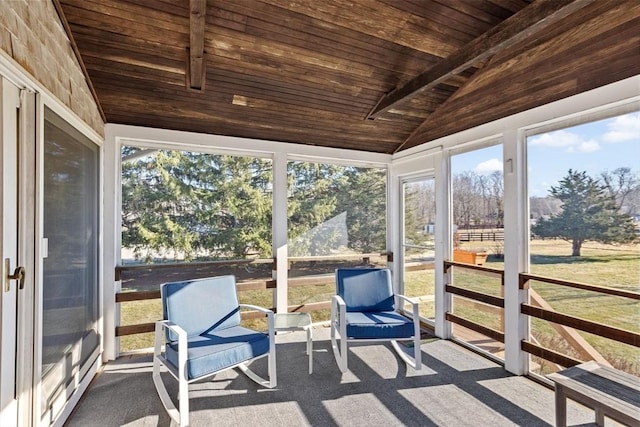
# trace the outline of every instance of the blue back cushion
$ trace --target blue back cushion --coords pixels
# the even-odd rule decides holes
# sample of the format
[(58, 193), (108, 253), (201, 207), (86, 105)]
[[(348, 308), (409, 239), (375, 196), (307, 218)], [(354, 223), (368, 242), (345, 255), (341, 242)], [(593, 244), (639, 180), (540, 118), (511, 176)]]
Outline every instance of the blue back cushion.
[[(161, 286), (161, 290), (163, 309), (163, 318), (177, 324), (187, 332), (188, 337), (193, 337), (212, 330), (229, 328), (239, 325), (241, 320), (234, 276), (230, 275), (178, 282), (166, 283)], [(168, 333), (168, 341), (178, 340), (174, 333)]]
[(395, 309), (391, 278), (389, 269), (383, 268), (350, 268), (346, 269), (336, 269), (336, 276), (337, 294), (342, 297), (345, 302), (347, 311), (392, 311)]

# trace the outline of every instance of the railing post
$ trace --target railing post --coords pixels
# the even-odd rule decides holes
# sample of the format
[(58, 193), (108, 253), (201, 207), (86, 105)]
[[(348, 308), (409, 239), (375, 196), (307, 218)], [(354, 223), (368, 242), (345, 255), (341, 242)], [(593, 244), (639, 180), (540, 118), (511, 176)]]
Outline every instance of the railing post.
[(451, 294), (445, 291), (445, 286), (451, 282), (451, 269), (445, 270), (444, 261), (452, 257), (453, 245), (456, 235), (454, 231), (450, 213), (452, 209), (451, 194), (450, 157), (438, 152), (435, 156), (434, 163), (436, 167), (436, 206), (440, 207), (436, 211), (435, 242), (436, 246), (435, 257), (435, 287), (434, 291), (435, 305), (435, 335), (441, 338), (452, 338), (452, 323), (446, 319), (446, 313), (452, 310), (453, 298)]
[(505, 320), (504, 324), (505, 342), (505, 369), (519, 376), (528, 373), (528, 354), (521, 350), (521, 342), (529, 337), (529, 325), (528, 318), (520, 313), (520, 305), (528, 300), (527, 290), (521, 290), (519, 284), (519, 273), (527, 268), (528, 227), (527, 208), (527, 200), (528, 194), (525, 176), (526, 169), (523, 155), (525, 147), (524, 135), (520, 141), (519, 132), (515, 129), (505, 132), (503, 137), (504, 181), (504, 228), (505, 232), (504, 245), (504, 298), (505, 306), (504, 310)]

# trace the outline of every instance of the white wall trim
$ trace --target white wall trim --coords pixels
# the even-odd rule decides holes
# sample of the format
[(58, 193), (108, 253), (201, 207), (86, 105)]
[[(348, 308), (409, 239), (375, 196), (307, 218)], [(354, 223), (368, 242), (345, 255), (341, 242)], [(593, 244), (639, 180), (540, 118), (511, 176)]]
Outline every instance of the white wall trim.
[(350, 150), (273, 141), (179, 131), (114, 124), (106, 124), (107, 139), (112, 141), (117, 137), (123, 145), (131, 144), (136, 146), (155, 147), (178, 147), (182, 150), (188, 150), (212, 152), (223, 154), (250, 155), (250, 156), (267, 157), (274, 153), (286, 153), (289, 158), (294, 159), (298, 158), (306, 160), (313, 159), (326, 163), (342, 163), (372, 165), (386, 165), (391, 162), (392, 156), (388, 154), (371, 153), (362, 151)]

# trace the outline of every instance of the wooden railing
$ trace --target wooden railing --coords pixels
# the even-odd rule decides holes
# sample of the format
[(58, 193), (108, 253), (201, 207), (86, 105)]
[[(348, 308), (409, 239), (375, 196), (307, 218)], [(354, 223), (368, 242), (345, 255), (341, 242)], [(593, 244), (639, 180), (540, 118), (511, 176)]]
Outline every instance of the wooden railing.
[[(569, 315), (557, 312), (549, 306), (544, 306), (528, 304), (521, 304), (521, 314), (544, 320), (571, 330), (575, 329), (636, 347), (640, 347), (640, 334), (638, 333)], [(570, 281), (531, 274), (521, 273), (519, 277), (519, 289), (529, 289), (529, 281), (537, 281), (571, 288), (591, 291), (601, 294), (622, 297), (640, 301), (640, 293)], [(567, 368), (584, 362), (526, 340), (521, 343), (521, 350)], [(583, 358), (599, 360), (597, 354), (584, 354), (589, 351), (584, 349), (578, 351)]]
[[(243, 259), (185, 263), (174, 263), (139, 265), (123, 265), (115, 267), (115, 281), (121, 281), (127, 272), (150, 271), (165, 269), (190, 270), (211, 267), (245, 266), (261, 264), (272, 264), (272, 271), (276, 270), (276, 258), (266, 259)], [(387, 263), (394, 258), (391, 252), (383, 253), (372, 253), (330, 256), (290, 257), (288, 260), (289, 264), (299, 262), (346, 261), (360, 260), (364, 264), (368, 264), (373, 257), (386, 257)], [(115, 302), (119, 304), (136, 301), (153, 300), (160, 298), (160, 289), (148, 290), (116, 292)], [(254, 280), (238, 281), (237, 286), (238, 292), (256, 290), (277, 289), (276, 280), (270, 279)], [(155, 327), (153, 322), (116, 326), (115, 337), (153, 332)], [(288, 287), (309, 286), (323, 284), (333, 280), (333, 274), (326, 274), (317, 276), (288, 278)], [(288, 311), (292, 312), (296, 311), (311, 312), (330, 308), (330, 301), (316, 302), (289, 306)], [(261, 313), (244, 310), (241, 314), (243, 319), (249, 319), (263, 317)]]
[[(445, 291), (486, 305), (500, 309), (504, 309), (504, 296), (498, 297), (480, 292), (459, 287), (452, 284), (445, 284)], [(445, 315), (446, 320), (450, 321), (463, 327), (479, 333), (492, 339), (504, 343), (504, 332), (480, 324), (469, 319), (466, 319), (448, 311)], [(494, 277), (499, 277), (501, 282), (501, 291), (504, 287), (504, 271), (499, 269), (452, 261), (444, 261), (444, 267), (445, 273), (449, 273), (452, 267), (456, 267), (477, 272), (481, 274), (485, 274)], [(502, 325), (504, 322), (504, 311), (500, 310), (499, 316)], [(481, 308), (481, 305), (476, 308)]]
[[(640, 334), (635, 332), (584, 319), (555, 311), (538, 293), (530, 289), (530, 303), (521, 304), (520, 312), (524, 315), (551, 322), (552, 327), (560, 334), (569, 345), (583, 360), (568, 356), (552, 349), (546, 348), (531, 340), (522, 340), (521, 349), (528, 353), (546, 360), (552, 363), (567, 367), (573, 366), (589, 360), (594, 360), (605, 365), (609, 365), (608, 361), (587, 342), (577, 331), (581, 331), (640, 348)], [(533, 280), (565, 287), (596, 292), (601, 294), (640, 300), (640, 293), (535, 275), (522, 273), (519, 277), (519, 289), (529, 289), (529, 282)], [(459, 287), (452, 283), (444, 285), (446, 292), (480, 303), (476, 308), (491, 308), (499, 310), (504, 308), (504, 298)], [(496, 341), (504, 343), (504, 333), (461, 317), (448, 311), (444, 316), (447, 320), (488, 337)], [(449, 261), (445, 261), (443, 266), (447, 274), (452, 266), (494, 276), (499, 276), (504, 286), (504, 272), (501, 270), (469, 264)]]

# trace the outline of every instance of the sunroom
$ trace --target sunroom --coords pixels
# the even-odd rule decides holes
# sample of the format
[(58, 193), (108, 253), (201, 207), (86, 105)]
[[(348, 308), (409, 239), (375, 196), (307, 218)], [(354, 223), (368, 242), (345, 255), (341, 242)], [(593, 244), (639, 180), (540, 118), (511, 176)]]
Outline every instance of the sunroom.
[[(640, 377), (640, 169), (640, 6), (636, 1), (542, 0), (403, 1), (165, 0), (12, 0), (0, 2), (2, 261), (0, 381), (0, 425), (164, 425), (170, 422), (153, 388), (149, 359), (155, 321), (161, 320), (160, 283), (230, 274), (236, 277), (239, 301), (266, 307), (277, 313), (308, 313), (313, 323), (313, 373), (307, 373), (303, 332), (277, 334), (279, 387), (266, 391), (228, 373), (192, 390), (193, 424), (366, 425), (548, 425), (554, 421), (554, 385), (547, 375), (589, 361)], [(342, 267), (389, 268), (394, 291), (417, 301), (422, 332), (422, 370), (407, 369), (384, 344), (349, 348), (349, 371), (341, 375), (329, 341), (330, 298), (336, 293), (335, 270)], [(572, 403), (567, 413), (570, 424), (592, 422), (593, 410)], [(255, 312), (244, 312), (243, 322), (261, 328)]]

